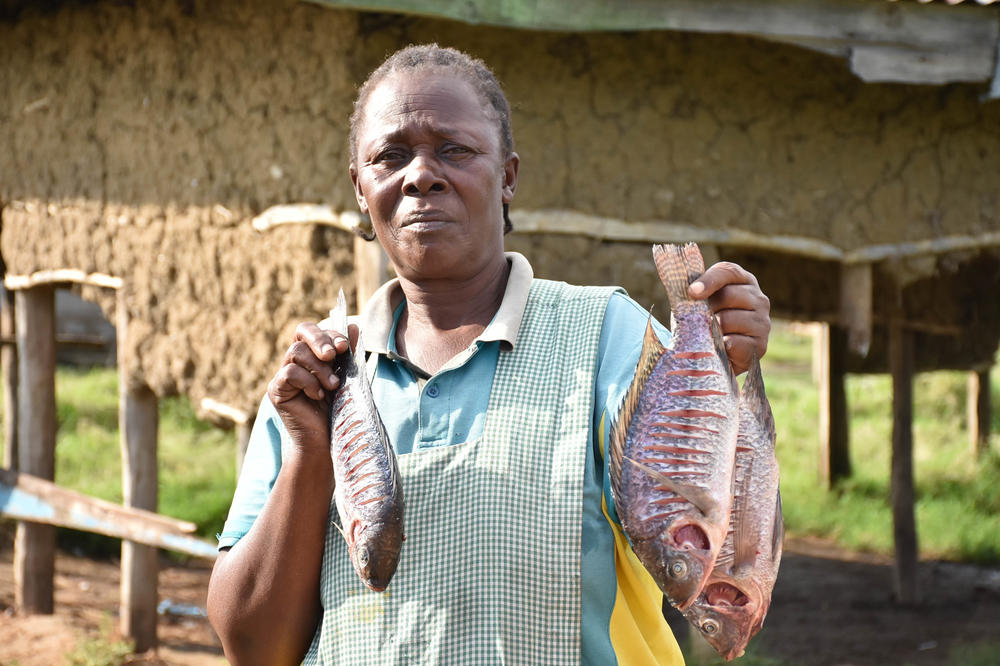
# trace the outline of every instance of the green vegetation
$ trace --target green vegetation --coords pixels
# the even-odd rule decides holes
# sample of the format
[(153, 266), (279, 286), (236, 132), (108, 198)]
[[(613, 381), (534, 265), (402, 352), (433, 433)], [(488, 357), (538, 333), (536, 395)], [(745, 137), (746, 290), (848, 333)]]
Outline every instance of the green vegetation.
[[(221, 530), (235, 486), (235, 437), (232, 432), (219, 429), (197, 418), (188, 400), (183, 397), (172, 397), (160, 401), (158, 468), (160, 486), (159, 513), (197, 523), (200, 536), (211, 539)], [(119, 443), (117, 375), (114, 368), (81, 369), (58, 367), (56, 379), (58, 421), (56, 483), (90, 495), (116, 502), (122, 502), (120, 441)], [(69, 530), (60, 530), (59, 539), (61, 546), (81, 549), (91, 554), (118, 554), (117, 541), (97, 535)]]
[[(777, 451), (781, 467), (783, 507), (788, 534), (829, 537), (847, 548), (891, 554), (893, 549), (889, 481), (892, 430), (891, 411), (891, 379), (885, 375), (849, 375), (847, 389), (850, 420), (850, 451), (853, 474), (832, 492), (825, 491), (819, 473), (818, 391), (811, 374), (812, 338), (787, 325), (776, 325), (763, 367), (778, 432)], [(1000, 563), (1000, 465), (1000, 368), (995, 367), (992, 376), (993, 417), (990, 454), (977, 462), (971, 452), (965, 424), (966, 373), (943, 371), (918, 374), (914, 386), (914, 470), (917, 497), (916, 514), (920, 557), (952, 559), (983, 563)]]
[[(891, 382), (887, 376), (849, 376), (847, 388), (851, 423), (850, 440), (853, 476), (828, 493), (821, 484), (819, 473), (818, 392), (811, 375), (812, 338), (792, 325), (776, 324), (764, 366), (768, 394), (775, 414), (786, 526), (789, 534), (828, 537), (848, 548), (891, 554), (893, 548), (889, 496), (889, 471), (891, 451)], [(966, 372), (920, 373), (915, 383), (914, 452), (919, 546), (922, 558), (943, 558), (993, 564), (1000, 562), (1000, 412), (1000, 364), (992, 374), (993, 417), (990, 455), (977, 462), (971, 454), (965, 427)], [(234, 435), (197, 419), (188, 401), (182, 397), (160, 401), (160, 512), (197, 523), (201, 534), (209, 539), (222, 528), (234, 487)], [(121, 501), (120, 455), (117, 425), (117, 378), (114, 369), (79, 370), (60, 367), (57, 374), (59, 429), (57, 452), (57, 483), (113, 501)], [(94, 553), (93, 544), (106, 540), (117, 551), (113, 541), (74, 532), (60, 538)]]

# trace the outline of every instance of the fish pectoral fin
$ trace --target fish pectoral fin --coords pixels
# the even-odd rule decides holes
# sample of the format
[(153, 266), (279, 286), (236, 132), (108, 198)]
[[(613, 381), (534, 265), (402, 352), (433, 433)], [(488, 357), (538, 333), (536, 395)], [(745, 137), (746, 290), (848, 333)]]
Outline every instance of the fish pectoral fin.
[(334, 526), (343, 538), (346, 544), (350, 547), (350, 542), (346, 534), (341, 526), (335, 521), (331, 521), (332, 526)]
[(709, 518), (716, 501), (704, 488), (674, 480), (644, 464), (626, 456), (624, 459), (636, 466), (658, 483), (688, 501), (707, 518)]

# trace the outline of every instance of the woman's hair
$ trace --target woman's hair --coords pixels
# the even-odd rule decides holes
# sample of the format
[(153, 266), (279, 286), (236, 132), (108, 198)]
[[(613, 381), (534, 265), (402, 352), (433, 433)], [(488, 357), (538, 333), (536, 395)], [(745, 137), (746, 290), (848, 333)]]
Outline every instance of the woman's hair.
[[(368, 99), (375, 88), (390, 75), (402, 72), (442, 71), (456, 75), (474, 87), (492, 118), (497, 122), (501, 149), (505, 159), (513, 153), (513, 139), (510, 116), (510, 106), (496, 77), (483, 61), (452, 48), (431, 44), (411, 45), (396, 52), (374, 70), (360, 87), (351, 117), (349, 138), (352, 164), (357, 164), (357, 146), (358, 134)], [(508, 213), (508, 205), (503, 203), (504, 233), (508, 233), (512, 228)]]

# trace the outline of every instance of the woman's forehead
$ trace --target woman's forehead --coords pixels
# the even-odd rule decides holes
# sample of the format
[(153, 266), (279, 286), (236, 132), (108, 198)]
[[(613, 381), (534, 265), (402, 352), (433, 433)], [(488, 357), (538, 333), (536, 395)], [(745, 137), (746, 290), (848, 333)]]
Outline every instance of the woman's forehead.
[(378, 84), (366, 102), (362, 134), (394, 132), (399, 126), (412, 123), (428, 126), (437, 126), (469, 129), (474, 125), (484, 123), (494, 132), (495, 121), (489, 115), (485, 104), (474, 87), (462, 77), (444, 72), (405, 72), (391, 75)]

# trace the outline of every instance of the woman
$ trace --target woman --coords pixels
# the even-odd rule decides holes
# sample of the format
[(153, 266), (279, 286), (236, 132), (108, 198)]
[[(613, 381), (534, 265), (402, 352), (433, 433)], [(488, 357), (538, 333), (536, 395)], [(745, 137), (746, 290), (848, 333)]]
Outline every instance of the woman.
[[(333, 481), (327, 421), (328, 399), (338, 384), (328, 365), (358, 334), (301, 324), (263, 401), (210, 584), (209, 614), (230, 659), (240, 664), (334, 663), (624, 663), (683, 663), (678, 649), (660, 613), (660, 594), (631, 553), (616, 520), (603, 457), (608, 427), (634, 371), (648, 315), (618, 289), (577, 287), (535, 279), (522, 256), (503, 251), (507, 207), (516, 192), (519, 160), (513, 149), (509, 106), (494, 76), (482, 63), (454, 50), (430, 46), (409, 47), (391, 56), (362, 86), (351, 121), (351, 176), (357, 199), (399, 276), (376, 293), (360, 317), (376, 403), (398, 455), (404, 485), (406, 538), (397, 572), (386, 594), (362, 590), (337, 531), (327, 528)], [(692, 297), (707, 298), (722, 323), (732, 364), (743, 372), (752, 353), (764, 354), (769, 330), (769, 304), (753, 276), (734, 264), (713, 265), (691, 289)]]

